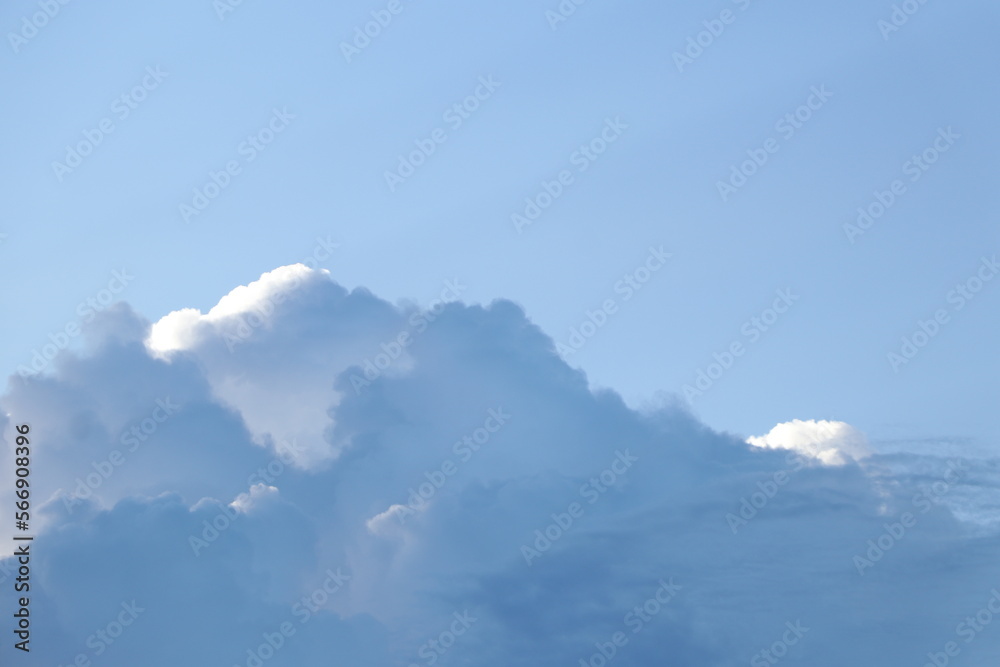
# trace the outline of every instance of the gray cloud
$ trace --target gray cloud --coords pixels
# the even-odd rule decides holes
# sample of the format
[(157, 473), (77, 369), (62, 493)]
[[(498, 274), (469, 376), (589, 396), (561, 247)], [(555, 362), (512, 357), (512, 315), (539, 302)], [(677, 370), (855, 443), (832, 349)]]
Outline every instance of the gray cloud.
[[(364, 290), (346, 291), (322, 272), (291, 267), (266, 274), (257, 285), (235, 292), (213, 313), (172, 315), (154, 325), (125, 307), (110, 308), (93, 322), (85, 352), (61, 356), (50, 376), (10, 379), (2, 402), (8, 448), (14, 423), (30, 422), (36, 440), (33, 485), (36, 502), (48, 501), (36, 523), (33, 593), (36, 664), (70, 664), (79, 653), (103, 665), (328, 665), (503, 665), (598, 664), (613, 649), (616, 665), (746, 665), (784, 641), (789, 623), (809, 628), (794, 644), (776, 648), (786, 663), (916, 665), (955, 640), (967, 665), (996, 653), (1000, 629), (986, 625), (968, 642), (955, 626), (985, 606), (1000, 581), (1000, 555), (992, 522), (996, 460), (897, 450), (835, 465), (781, 448), (777, 440), (764, 449), (710, 429), (673, 404), (637, 413), (611, 391), (592, 391), (585, 376), (560, 360), (553, 341), (509, 301), (481, 306), (452, 302), (428, 311), (386, 303)], [(143, 609), (111, 645), (92, 639), (133, 603)], [(409, 341), (380, 373), (365, 375), (365, 365), (404, 333)], [(481, 435), (492, 409), (509, 417), (485, 439)], [(868, 558), (871, 540), (882, 553), (859, 573), (856, 557)], [(663, 581), (680, 586), (667, 602), (655, 601)], [(244, 321), (248, 327), (237, 344), (228, 338)], [(942, 491), (951, 460), (962, 463)], [(80, 495), (78, 480), (101, 479)], [(904, 512), (915, 520), (896, 537)], [(11, 476), (9, 451), (0, 474)], [(257, 326), (246, 315), (266, 311)], [(426, 499), (410, 502), (424, 484)]]

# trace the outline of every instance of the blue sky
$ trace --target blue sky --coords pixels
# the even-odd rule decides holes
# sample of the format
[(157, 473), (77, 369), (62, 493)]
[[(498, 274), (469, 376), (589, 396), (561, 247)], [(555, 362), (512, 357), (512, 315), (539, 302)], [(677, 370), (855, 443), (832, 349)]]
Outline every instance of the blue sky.
[[(462, 357), (483, 374), (468, 406), (423, 406), (440, 421), (419, 443), (471, 430), (491, 403), (488, 388), (520, 398), (551, 381), (552, 419), (538, 419), (532, 438), (564, 432), (584, 410), (601, 413), (599, 432), (634, 429), (648, 440), (706, 427), (705, 446), (724, 448), (772, 432), (772, 447), (855, 453), (817, 476), (875, 514), (881, 475), (901, 474), (895, 457), (991, 456), (1000, 437), (995, 408), (1000, 360), (994, 350), (1000, 300), (997, 207), (990, 191), (998, 147), (993, 86), (998, 8), (989, 2), (848, 2), (816, 4), (746, 0), (703, 3), (510, 2), (489, 4), (399, 2), (295, 3), (185, 1), (163, 5), (10, 2), (2, 8), (6, 132), (0, 162), (6, 180), (0, 270), (9, 427), (19, 408), (42, 419), (98, 375), (95, 403), (51, 432), (90, 441), (100, 453), (163, 392), (122, 404), (148, 363), (166, 391), (198, 397), (226, 446), (297, 439), (307, 448), (296, 460), (304, 472), (346, 456), (367, 480), (373, 463), (350, 453), (404, 436), (374, 431), (372, 420), (420, 413), (414, 386), (458, 400)], [(183, 508), (207, 497), (229, 502), (246, 487), (157, 476), (151, 459), (94, 507), (128, 516), (153, 511), (183, 534)], [(352, 391), (350, 369), (374, 358), (412, 316), (433, 323), (443, 291), (458, 297), (434, 335), (375, 380), (371, 403)], [(277, 325), (252, 326), (238, 354), (226, 349), (230, 319), (265, 303), (275, 307)], [(385, 595), (372, 583), (339, 612), (365, 611), (381, 625), (356, 631), (393, 634)], [(45, 347), (63, 342), (72, 350), (29, 381), (18, 375)], [(743, 451), (696, 464), (698, 479), (714, 466), (774, 470)], [(284, 509), (315, 519), (315, 491), (303, 480)], [(851, 425), (833, 435), (804, 425), (791, 436), (770, 430), (793, 419)], [(441, 457), (395, 454), (401, 483)], [(325, 535), (314, 534), (317, 554), (372, 553)], [(380, 515), (393, 501), (387, 492), (335, 520)], [(524, 469), (500, 468), (516, 487), (546, 468), (525, 453)], [(43, 488), (69, 493), (77, 473), (66, 463)], [(686, 647), (697, 664), (728, 664), (725, 645), (711, 663), (699, 638)], [(485, 482), (456, 496), (474, 504), (496, 490)], [(950, 509), (990, 524), (963, 494)], [(483, 649), (511, 661), (521, 648), (484, 641)], [(514, 575), (497, 571), (479, 581), (482, 596)], [(432, 576), (425, 553), (398, 576)], [(881, 455), (878, 474), (852, 466)], [(301, 261), (320, 272), (272, 271)], [(584, 473), (549, 461), (558, 476)], [(492, 367), (509, 356), (512, 378)], [(273, 388), (241, 387), (245, 376)], [(962, 531), (940, 518), (949, 539)], [(859, 208), (876, 214), (858, 227)]]
[[(984, 194), (997, 144), (988, 93), (992, 7), (984, 2), (951, 7), (930, 2), (885, 41), (876, 22), (891, 17), (892, 5), (865, 3), (802, 7), (778, 3), (583, 5), (553, 31), (540, 4), (514, 2), (471, 10), (461, 5), (404, 3), (400, 14), (348, 64), (339, 47), (383, 5), (307, 3), (284, 8), (249, 0), (219, 20), (210, 2), (182, 3), (163, 8), (67, 5), (17, 53), (7, 53), (8, 122), (17, 127), (2, 153), (9, 186), (2, 271), (11, 286), (3, 305), (8, 322), (4, 366), (16, 367), (122, 266), (137, 275), (124, 298), (152, 318), (183, 306), (209, 307), (221, 292), (309, 254), (317, 236), (329, 235), (343, 246), (326, 266), (344, 286), (364, 285), (386, 298), (428, 300), (447, 277), (465, 281), (468, 301), (513, 298), (554, 338), (563, 341), (643, 258), (649, 244), (663, 245), (674, 255), (670, 266), (572, 359), (600, 386), (614, 387), (636, 406), (660, 391), (680, 392), (782, 287), (803, 294), (795, 310), (694, 406), (714, 426), (748, 434), (794, 417), (842, 418), (876, 435), (997, 436), (985, 402), (997, 385), (988, 336), (998, 297), (989, 289), (910, 365), (894, 374), (885, 356), (996, 248), (995, 213)], [(951, 126), (962, 138), (866, 233), (851, 244), (842, 227), (902, 173), (904, 163), (931, 145), (939, 128)], [(274, 108), (287, 108), (296, 118), (207, 208), (185, 225), (177, 209), (230, 160), (245, 160), (237, 146), (267, 124)], [(563, 168), (576, 172), (575, 183), (520, 235), (509, 218)], [(724, 204), (715, 184), (772, 135), (782, 148)], [(391, 193), (383, 174), (438, 127), (449, 137), (414, 175)], [(51, 165), (105, 117), (116, 129), (60, 183)], [(698, 59), (678, 73), (672, 56), (726, 8), (736, 17)], [(569, 157), (617, 116), (629, 127), (585, 173), (577, 173)], [(824, 84), (833, 96), (787, 141), (773, 126)], [(492, 76), (502, 85), (456, 129), (442, 118), (446, 110), (475, 92), (479, 76)], [(168, 74), (123, 121), (112, 110), (113, 101), (141, 83), (150, 65)], [(32, 4), (5, 8), (5, 25), (17, 26)]]

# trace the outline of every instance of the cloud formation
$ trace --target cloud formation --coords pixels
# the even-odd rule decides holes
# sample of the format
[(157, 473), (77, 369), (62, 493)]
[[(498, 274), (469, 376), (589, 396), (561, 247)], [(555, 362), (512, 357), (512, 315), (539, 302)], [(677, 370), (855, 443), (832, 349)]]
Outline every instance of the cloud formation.
[(795, 420), (775, 425), (766, 435), (749, 437), (747, 442), (756, 447), (791, 450), (816, 459), (827, 465), (843, 465), (850, 461), (859, 461), (872, 454), (865, 435), (847, 423), (822, 420)]
[[(35, 437), (34, 495), (44, 506), (33, 548), (34, 664), (169, 665), (580, 665), (717, 665), (774, 664), (768, 657), (815, 666), (853, 664), (920, 665), (955, 640), (967, 665), (997, 654), (1000, 628), (983, 624), (968, 642), (955, 625), (986, 606), (1000, 579), (1000, 549), (987, 517), (983, 493), (995, 487), (995, 460), (871, 450), (859, 432), (843, 422), (791, 421), (750, 442), (713, 431), (673, 403), (643, 412), (632, 410), (613, 391), (592, 391), (585, 376), (562, 362), (552, 341), (511, 301), (471, 306), (446, 297), (429, 309), (389, 304), (363, 289), (347, 291), (322, 271), (291, 265), (231, 292), (206, 314), (186, 309), (150, 323), (124, 305), (108, 308), (90, 326), (87, 352), (63, 354), (49, 375), (10, 379), (2, 403), (7, 447), (17, 423), (30, 423)], [(0, 473), (12, 476), (10, 451)]]

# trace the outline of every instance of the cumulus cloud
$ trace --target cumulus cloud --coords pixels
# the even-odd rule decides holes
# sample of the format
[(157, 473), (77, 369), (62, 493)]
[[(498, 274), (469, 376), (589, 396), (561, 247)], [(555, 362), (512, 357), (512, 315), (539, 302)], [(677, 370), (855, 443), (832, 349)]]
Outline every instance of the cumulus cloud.
[[(263, 326), (274, 312), (276, 304), (284, 300), (285, 296), (310, 278), (318, 278), (325, 270), (313, 271), (300, 263), (279, 268), (262, 275), (260, 279), (245, 286), (236, 287), (205, 314), (196, 309), (184, 309), (170, 313), (151, 326), (146, 343), (149, 350), (158, 358), (167, 358), (172, 352), (194, 348), (200, 338), (213, 335), (240, 339), (249, 334), (238, 331), (231, 333), (226, 324), (246, 324), (250, 326)], [(245, 318), (250, 315), (255, 316), (257, 321), (247, 322)], [(230, 340), (233, 345), (239, 340)]]
[[(919, 453), (874, 454), (858, 431), (840, 422), (792, 421), (749, 441), (713, 431), (676, 406), (637, 413), (611, 391), (592, 391), (585, 376), (562, 362), (551, 340), (515, 304), (502, 300), (484, 306), (450, 302), (426, 310), (389, 304), (363, 289), (345, 290), (323, 272), (297, 266), (280, 268), (223, 298), (208, 314), (180, 310), (151, 323), (124, 306), (106, 310), (91, 326), (87, 351), (62, 357), (50, 376), (11, 377), (0, 404), (8, 450), (17, 424), (30, 423), (34, 445), (33, 494), (42, 511), (35, 519), (32, 664), (71, 664), (80, 655), (102, 665), (477, 665), (599, 664), (613, 648), (617, 665), (746, 665), (787, 638), (788, 624), (807, 629), (780, 650), (789, 663), (915, 665), (956, 637), (956, 623), (983, 607), (1000, 580), (1000, 549), (984, 491), (995, 489), (995, 460)], [(1000, 628), (980, 631), (961, 650), (969, 665), (997, 654)], [(0, 464), (5, 480), (12, 476), (10, 450)], [(12, 559), (5, 559), (0, 572), (10, 585)]]
[(779, 424), (762, 436), (752, 436), (747, 439), (748, 443), (756, 447), (791, 450), (815, 459), (827, 465), (844, 465), (851, 461), (859, 461), (871, 455), (870, 447), (864, 434), (847, 423), (834, 421), (796, 420)]

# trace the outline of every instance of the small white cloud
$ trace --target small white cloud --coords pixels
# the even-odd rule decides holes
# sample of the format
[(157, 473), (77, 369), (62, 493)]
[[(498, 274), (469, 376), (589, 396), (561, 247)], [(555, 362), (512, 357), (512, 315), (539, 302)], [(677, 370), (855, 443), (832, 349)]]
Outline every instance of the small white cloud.
[(826, 465), (841, 466), (852, 460), (857, 461), (872, 455), (865, 435), (859, 430), (844, 422), (820, 420), (794, 420), (776, 425), (770, 432), (762, 436), (752, 436), (746, 440), (752, 446), (764, 448), (791, 450), (818, 460)]
[(386, 536), (397, 530), (402, 525), (404, 515), (409, 514), (413, 514), (415, 510), (400, 504), (393, 504), (385, 511), (378, 514), (367, 521), (366, 526), (369, 532), (374, 535)]
[(259, 483), (254, 485), (250, 488), (248, 493), (240, 494), (229, 506), (246, 515), (252, 509), (271, 499), (277, 498), (279, 494), (279, 488), (262, 483)]

